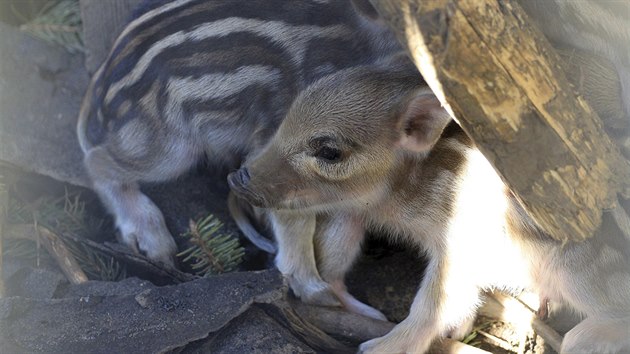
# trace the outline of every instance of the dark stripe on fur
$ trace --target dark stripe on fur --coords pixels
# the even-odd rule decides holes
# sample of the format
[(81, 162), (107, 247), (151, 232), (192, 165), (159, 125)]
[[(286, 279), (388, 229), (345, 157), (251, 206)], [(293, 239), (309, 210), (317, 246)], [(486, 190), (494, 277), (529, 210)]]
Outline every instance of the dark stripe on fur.
[[(270, 6), (268, 1), (252, 1), (245, 7), (239, 2), (228, 0), (219, 6), (215, 6), (217, 1), (202, 3), (196, 1), (154, 17), (141, 25), (122, 39), (120, 45), (113, 50), (112, 61), (105, 73), (109, 76), (112, 83), (119, 80), (131, 71), (134, 65), (125, 65), (124, 62), (135, 64), (140, 57), (155, 43), (174, 33), (184, 30), (189, 31), (198, 26), (232, 17), (270, 21), (281, 21), (289, 25), (313, 25), (323, 27), (347, 22), (352, 9), (345, 1), (333, 1), (329, 4), (321, 4), (286, 1), (279, 8)], [(143, 39), (138, 46), (122, 51), (130, 43), (136, 41), (138, 37)], [(190, 15), (182, 16), (190, 8), (196, 8)]]
[[(121, 104), (127, 100), (137, 102), (150, 90), (155, 80), (160, 80), (162, 89), (158, 100), (160, 113), (164, 113), (164, 105), (167, 99), (165, 89), (167, 79), (175, 77), (197, 77), (217, 73), (224, 73), (228, 75), (235, 70), (243, 66), (256, 65), (266, 65), (278, 68), (284, 77), (282, 81), (288, 89), (297, 90), (299, 84), (295, 82), (297, 69), (286, 58), (285, 49), (272, 43), (266, 42), (264, 38), (247, 33), (234, 33), (224, 37), (214, 37), (194, 43), (188, 41), (163, 52), (156, 56), (143, 75), (136, 83), (120, 91), (104, 109), (104, 124), (114, 120), (113, 130), (117, 130), (133, 117), (133, 110), (121, 117), (115, 116)], [(213, 54), (220, 49), (228, 53), (238, 48), (239, 51), (222, 58), (216, 58), (221, 63), (214, 63), (199, 67), (195, 65), (187, 66), (173, 66), (168, 63), (183, 58), (189, 58), (195, 54), (204, 53)], [(243, 52), (239, 50), (248, 47), (257, 48), (257, 51)], [(228, 109), (236, 108), (231, 105), (223, 108)], [(263, 49), (260, 44), (266, 44)]]

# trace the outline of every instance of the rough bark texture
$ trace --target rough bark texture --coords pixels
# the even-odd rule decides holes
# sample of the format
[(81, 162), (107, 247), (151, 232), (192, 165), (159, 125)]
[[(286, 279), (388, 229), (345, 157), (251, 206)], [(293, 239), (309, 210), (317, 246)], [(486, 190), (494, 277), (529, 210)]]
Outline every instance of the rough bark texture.
[(552, 236), (559, 240), (581, 240), (591, 236), (601, 222), (602, 209), (613, 208), (618, 192), (629, 193), (630, 169), (628, 163), (603, 131), (600, 120), (583, 98), (577, 96), (564, 75), (558, 56), (540, 32), (531, 26), (523, 11), (515, 3), (495, 0), (398, 0), (394, 1), (372, 0), (378, 11), (404, 44), (431, 88), (472, 138), (522, 202), (532, 217)]

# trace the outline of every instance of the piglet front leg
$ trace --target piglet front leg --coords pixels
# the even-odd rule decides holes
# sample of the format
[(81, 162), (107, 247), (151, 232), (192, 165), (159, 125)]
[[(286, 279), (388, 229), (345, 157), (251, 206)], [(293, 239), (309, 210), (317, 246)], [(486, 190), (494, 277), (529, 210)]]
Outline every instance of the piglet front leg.
[(318, 219), (315, 238), (317, 262), (321, 277), (330, 285), (333, 292), (346, 310), (374, 319), (386, 321), (388, 319), (380, 311), (358, 300), (348, 292), (344, 281), (346, 274), (351, 268), (361, 252), (361, 246), (366, 233), (362, 220), (357, 215), (338, 213), (336, 215), (320, 215)]
[(423, 353), (427, 351), (434, 340), (467, 323), (474, 314), (479, 301), (479, 288), (463, 276), (461, 272), (453, 271), (453, 265), (449, 264), (449, 260), (442, 257), (430, 255), (430, 260), (425, 273), (425, 277), (411, 307), (408, 317), (396, 326), (385, 336), (373, 339), (362, 344), (359, 349), (359, 353)]
[(278, 250), (275, 261), (277, 267), (286, 279), (296, 296), (306, 303), (325, 306), (341, 306), (329, 284), (322, 280), (317, 268), (314, 247), (314, 237), (316, 225), (316, 215), (296, 213), (291, 211), (270, 210), (269, 215), (278, 246)]

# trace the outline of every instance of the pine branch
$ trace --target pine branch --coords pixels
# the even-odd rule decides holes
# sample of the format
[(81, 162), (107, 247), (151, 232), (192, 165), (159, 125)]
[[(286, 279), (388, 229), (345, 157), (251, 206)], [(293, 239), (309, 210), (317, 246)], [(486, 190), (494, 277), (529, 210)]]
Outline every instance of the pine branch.
[(76, 259), (90, 279), (97, 279), (109, 281), (118, 281), (127, 277), (126, 269), (113, 257), (108, 255), (103, 254), (89, 247), (84, 244), (80, 244), (66, 238), (61, 235), (66, 243), (67, 247)]
[(51, 3), (43, 8), (41, 12), (32, 20), (20, 26), (21, 30), (50, 43), (60, 45), (70, 52), (84, 52), (84, 48), (82, 36), (82, 25), (78, 0), (58, 0)]
[(244, 249), (240, 245), (238, 239), (232, 235), (220, 233), (223, 225), (216, 217), (210, 215), (196, 222), (190, 220), (190, 230), (182, 236), (188, 237), (193, 245), (186, 250), (177, 255), (183, 258), (182, 262), (191, 262), (191, 266), (198, 275), (205, 276), (218, 274), (234, 271), (242, 261), (244, 254)]
[[(50, 229), (59, 235), (70, 252), (90, 279), (95, 279), (113, 281), (122, 279), (126, 277), (126, 270), (116, 259), (95, 249), (86, 246), (64, 236), (66, 233), (84, 235), (91, 233), (90, 221), (92, 221), (85, 213), (85, 203), (81, 200), (80, 193), (71, 193), (67, 191), (62, 197), (55, 199), (41, 198), (30, 204), (23, 203), (13, 198), (9, 198), (9, 204), (8, 219), (10, 224), (38, 224)], [(39, 250), (37, 239), (31, 239), (27, 237), (8, 240), (3, 251), (5, 255), (17, 258), (39, 260), (41, 256)]]

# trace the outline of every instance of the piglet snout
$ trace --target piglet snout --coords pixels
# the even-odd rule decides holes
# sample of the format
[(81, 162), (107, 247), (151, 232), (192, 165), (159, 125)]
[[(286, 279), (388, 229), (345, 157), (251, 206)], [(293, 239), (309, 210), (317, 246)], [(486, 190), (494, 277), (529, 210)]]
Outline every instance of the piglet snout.
[(229, 174), (227, 180), (228, 178), (228, 183), (232, 191), (236, 193), (239, 197), (243, 198), (253, 205), (255, 206), (262, 207), (264, 206), (263, 200), (260, 195), (259, 195), (253, 191), (250, 185), (251, 178), (248, 169), (243, 167), (238, 170)]
[(238, 189), (246, 187), (249, 183), (251, 178), (250, 177), (249, 172), (246, 167), (243, 167), (238, 170), (229, 174), (228, 177), (228, 182), (229, 186), (233, 189)]

